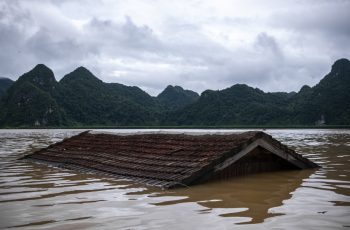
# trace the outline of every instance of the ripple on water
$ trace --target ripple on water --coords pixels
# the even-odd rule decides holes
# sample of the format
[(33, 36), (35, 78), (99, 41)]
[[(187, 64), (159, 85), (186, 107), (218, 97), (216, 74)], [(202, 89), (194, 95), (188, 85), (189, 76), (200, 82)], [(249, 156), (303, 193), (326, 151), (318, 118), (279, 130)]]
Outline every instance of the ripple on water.
[[(75, 172), (15, 160), (21, 156), (78, 133), (83, 130), (0, 130), (0, 228), (10, 227), (21, 229), (151, 229), (227, 229), (238, 223), (240, 229), (269, 229), (273, 228), (288, 229), (332, 229), (350, 225), (349, 217), (350, 213), (350, 130), (267, 130), (268, 133), (305, 156), (319, 163), (323, 167), (316, 170), (287, 171), (254, 175), (236, 178), (228, 181), (212, 182), (192, 187), (167, 191), (135, 184), (129, 181)], [(172, 132), (209, 133), (224, 133), (237, 132), (237, 130), (171, 130)], [(141, 130), (108, 130), (112, 132), (137, 132)], [(160, 130), (165, 133), (170, 130)]]

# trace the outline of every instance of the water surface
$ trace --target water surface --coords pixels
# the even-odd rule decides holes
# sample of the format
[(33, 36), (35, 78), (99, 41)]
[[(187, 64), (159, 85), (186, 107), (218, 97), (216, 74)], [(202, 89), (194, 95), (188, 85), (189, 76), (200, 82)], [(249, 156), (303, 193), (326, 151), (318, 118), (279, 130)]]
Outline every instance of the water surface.
[[(172, 190), (163, 190), (109, 177), (81, 173), (17, 160), (19, 157), (78, 133), (84, 130), (0, 130), (0, 229), (169, 229), (279, 229), (350, 229), (350, 130), (265, 130), (269, 134), (322, 166), (320, 169), (266, 173), (234, 178), (230, 180), (207, 183), (191, 187)], [(198, 134), (207, 133), (224, 133), (239, 132), (243, 130), (108, 130), (108, 132), (124, 133), (145, 132), (169, 132)]]

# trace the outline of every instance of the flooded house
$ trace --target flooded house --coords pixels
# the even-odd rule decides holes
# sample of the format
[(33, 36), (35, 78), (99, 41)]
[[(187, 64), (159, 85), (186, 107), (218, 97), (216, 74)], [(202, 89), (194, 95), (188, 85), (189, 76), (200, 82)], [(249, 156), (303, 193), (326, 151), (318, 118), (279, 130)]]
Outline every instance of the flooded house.
[(22, 158), (26, 160), (47, 164), (58, 167), (87, 172), (112, 175), (118, 178), (128, 179), (140, 183), (167, 188), (186, 186), (197, 184), (212, 180), (221, 180), (248, 174), (280, 170), (302, 169), (318, 167), (319, 166), (281, 143), (264, 132), (247, 132), (234, 134), (218, 135), (155, 134), (141, 134), (123, 135), (89, 132), (84, 132), (80, 134), (64, 140), (37, 151)]

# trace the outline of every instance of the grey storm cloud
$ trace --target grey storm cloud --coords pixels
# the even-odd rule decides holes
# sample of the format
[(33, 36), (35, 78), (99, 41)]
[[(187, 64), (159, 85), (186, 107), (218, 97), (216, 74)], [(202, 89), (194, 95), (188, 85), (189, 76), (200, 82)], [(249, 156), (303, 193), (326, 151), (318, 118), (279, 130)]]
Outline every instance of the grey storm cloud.
[(294, 0), (279, 1), (273, 0), (263, 2), (258, 0), (240, 1), (221, 0), (191, 1), (128, 0), (122, 1), (103, 0), (85, 1), (44, 1), (34, 0), (26, 1), (6, 0), (0, 2), (0, 76), (16, 78), (40, 62), (52, 68), (58, 80), (79, 66), (85, 66), (105, 82), (117, 82), (129, 85), (137, 85), (154, 96), (169, 84), (178, 85), (200, 92), (206, 89), (223, 89), (237, 83), (243, 83), (269, 91), (298, 91), (303, 84), (314, 85), (328, 72), (332, 63), (338, 58), (349, 58), (350, 50), (349, 42), (350, 38), (350, 1), (334, 0), (335, 1), (311, 0), (302, 2)]

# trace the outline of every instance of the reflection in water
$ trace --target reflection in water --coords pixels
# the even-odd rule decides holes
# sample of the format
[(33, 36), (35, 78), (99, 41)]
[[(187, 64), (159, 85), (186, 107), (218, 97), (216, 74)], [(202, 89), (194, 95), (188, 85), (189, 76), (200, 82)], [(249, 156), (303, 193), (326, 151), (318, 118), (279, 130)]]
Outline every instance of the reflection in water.
[(157, 196), (174, 196), (187, 197), (183, 199), (159, 202), (154, 205), (169, 205), (178, 203), (195, 202), (206, 208), (206, 211), (219, 208), (226, 209), (225, 213), (220, 214), (220, 216), (229, 217), (246, 217), (249, 223), (262, 223), (266, 218), (282, 214), (274, 213), (269, 213), (270, 208), (282, 205), (283, 200), (287, 200), (291, 197), (291, 193), (301, 185), (303, 179), (308, 178), (314, 170), (306, 170), (298, 171), (293, 170), (291, 171), (285, 171), (277, 173), (268, 173), (252, 175), (247, 177), (243, 177), (235, 178), (229, 181), (213, 182), (192, 187), (188, 189), (179, 189), (160, 194)]
[[(129, 181), (71, 171), (15, 160), (26, 154), (80, 132), (80, 130), (0, 130), (0, 228), (21, 229), (139, 229), (227, 229), (238, 223), (240, 229), (268, 229), (275, 228), (310, 229), (330, 229), (350, 226), (350, 131), (343, 130), (268, 130), (267, 132), (304, 155), (322, 165), (320, 169), (313, 170), (273, 172), (234, 178), (228, 181), (218, 181), (181, 189), (167, 190), (135, 184)], [(186, 130), (186, 132), (203, 132), (203, 130)], [(122, 132), (134, 132), (138, 130), (122, 130)], [(205, 132), (219, 132), (216, 130), (205, 130)], [(233, 132), (226, 130), (220, 132)]]

